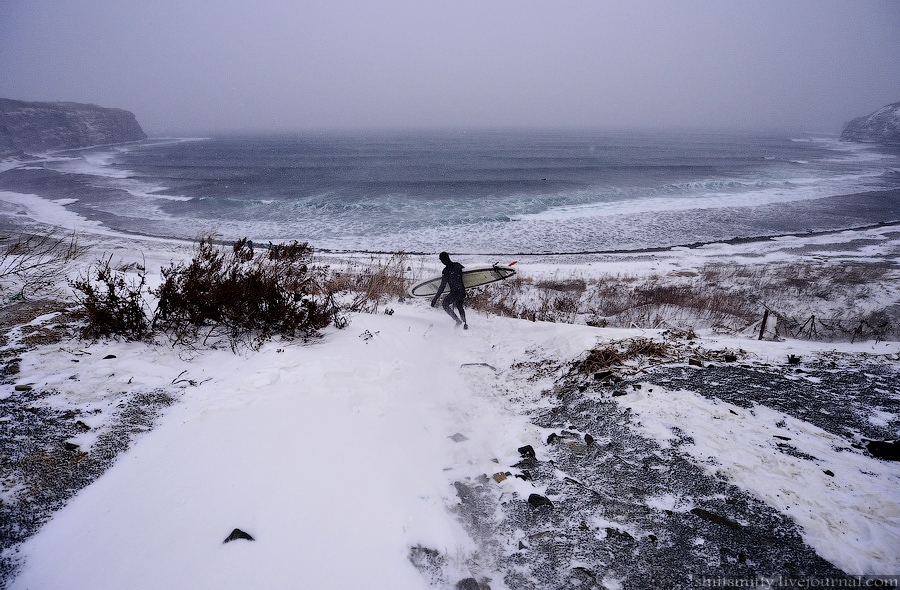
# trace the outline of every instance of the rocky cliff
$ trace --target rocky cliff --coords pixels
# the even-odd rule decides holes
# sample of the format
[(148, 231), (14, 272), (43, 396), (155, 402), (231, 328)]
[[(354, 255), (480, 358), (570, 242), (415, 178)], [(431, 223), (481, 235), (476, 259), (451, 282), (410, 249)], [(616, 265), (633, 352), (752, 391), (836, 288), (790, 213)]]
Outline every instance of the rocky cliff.
[(868, 115), (856, 118), (849, 122), (844, 129), (841, 136), (842, 140), (879, 143), (889, 145), (900, 145), (900, 101), (886, 106)]
[(0, 153), (29, 152), (38, 152), (127, 142), (147, 138), (133, 114), (126, 110), (100, 107), (95, 105), (65, 102), (51, 103), (20, 101), (0, 98)]

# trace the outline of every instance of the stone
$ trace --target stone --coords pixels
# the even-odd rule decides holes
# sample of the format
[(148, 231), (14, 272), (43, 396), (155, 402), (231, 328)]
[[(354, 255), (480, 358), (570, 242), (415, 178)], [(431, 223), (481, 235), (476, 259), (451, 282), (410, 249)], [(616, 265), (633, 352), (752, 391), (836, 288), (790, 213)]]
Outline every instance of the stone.
[(231, 542), (236, 540), (240, 540), (255, 541), (255, 539), (249, 534), (236, 527), (223, 542), (223, 544)]
[(866, 447), (870, 454), (878, 458), (893, 461), (900, 461), (900, 441), (869, 441)]
[(742, 528), (740, 524), (725, 517), (699, 507), (689, 510), (692, 514), (715, 524), (736, 530), (741, 530)]
[(531, 445), (526, 445), (517, 449), (520, 454), (523, 458), (530, 458), (532, 459), (536, 457), (534, 449)]
[(528, 503), (534, 508), (547, 507), (552, 508), (554, 507), (553, 503), (545, 496), (535, 493), (529, 494)]

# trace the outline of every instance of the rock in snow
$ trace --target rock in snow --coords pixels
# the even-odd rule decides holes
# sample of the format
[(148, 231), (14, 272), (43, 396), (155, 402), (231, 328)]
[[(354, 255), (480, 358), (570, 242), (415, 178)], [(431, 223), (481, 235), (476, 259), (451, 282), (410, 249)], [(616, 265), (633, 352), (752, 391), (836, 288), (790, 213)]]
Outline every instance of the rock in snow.
[(883, 107), (870, 114), (853, 119), (845, 127), (840, 138), (847, 141), (867, 142), (891, 145), (900, 145), (900, 101)]

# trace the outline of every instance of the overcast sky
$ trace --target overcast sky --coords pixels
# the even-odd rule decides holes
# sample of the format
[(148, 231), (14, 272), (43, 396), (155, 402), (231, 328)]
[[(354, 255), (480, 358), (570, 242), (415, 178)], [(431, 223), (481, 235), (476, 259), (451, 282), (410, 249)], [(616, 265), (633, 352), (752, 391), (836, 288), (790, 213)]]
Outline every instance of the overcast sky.
[(540, 0), (0, 0), (0, 96), (24, 100), (89, 102), (132, 110), (150, 135), (320, 128), (448, 127), (731, 128), (838, 133), (845, 121), (900, 99), (900, 0)]

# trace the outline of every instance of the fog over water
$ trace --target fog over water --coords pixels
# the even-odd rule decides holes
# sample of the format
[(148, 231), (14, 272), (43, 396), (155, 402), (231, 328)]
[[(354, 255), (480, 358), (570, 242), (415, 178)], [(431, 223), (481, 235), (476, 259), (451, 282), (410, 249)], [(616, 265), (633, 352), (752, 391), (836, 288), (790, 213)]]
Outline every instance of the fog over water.
[(467, 0), (426, 2), (407, 0), (309, 2), (293, 0), (264, 0), (257, 2), (83, 0), (36, 2), (0, 1), (0, 96), (25, 100), (89, 102), (130, 109), (150, 135), (207, 134), (365, 128), (660, 128), (777, 130), (837, 133), (845, 121), (900, 99), (900, 3), (891, 0), (614, 1)]

